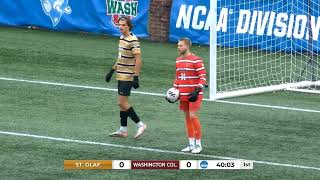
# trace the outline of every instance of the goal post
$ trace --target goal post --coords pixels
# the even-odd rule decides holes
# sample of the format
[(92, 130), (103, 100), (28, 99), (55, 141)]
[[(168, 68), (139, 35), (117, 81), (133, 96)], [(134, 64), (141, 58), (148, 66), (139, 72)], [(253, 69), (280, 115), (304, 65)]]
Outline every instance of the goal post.
[[(210, 52), (210, 64), (209, 62), (210, 68), (210, 72), (209, 79), (210, 77), (209, 86), (209, 99), (212, 100), (217, 98), (217, 48), (217, 32), (216, 28), (217, 16), (217, 1), (215, 0), (211, 0), (210, 3), (210, 8), (213, 14), (212, 19), (213, 17), (213, 23), (210, 29), (210, 49), (209, 54)], [(212, 43), (212, 47), (211, 45)]]
[(320, 64), (318, 56), (318, 52), (320, 52), (320, 42), (319, 38), (320, 26), (320, 8), (319, 1), (313, 0), (290, 1), (280, 0), (267, 1), (239, 0), (213, 0), (209, 2), (212, 14), (213, 22), (210, 29), (210, 66), (209, 99), (211, 100), (235, 97), (261, 93), (285, 90), (309, 93), (320, 93)]

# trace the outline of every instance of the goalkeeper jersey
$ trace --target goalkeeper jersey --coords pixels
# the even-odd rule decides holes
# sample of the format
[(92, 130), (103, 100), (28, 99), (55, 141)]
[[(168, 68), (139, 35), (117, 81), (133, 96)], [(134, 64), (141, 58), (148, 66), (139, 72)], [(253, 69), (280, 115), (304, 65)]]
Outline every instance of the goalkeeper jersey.
[[(176, 60), (176, 77), (174, 81), (174, 85), (173, 86), (178, 89), (179, 89), (180, 95), (180, 100), (183, 101), (188, 101), (188, 96), (196, 87), (200, 87), (203, 88), (203, 87), (206, 83), (206, 72), (203, 63), (202, 59), (198, 57), (193, 54), (190, 55), (186, 57), (178, 57)], [(204, 94), (202, 89), (199, 94), (200, 95)]]
[(117, 71), (117, 75), (116, 80), (127, 81), (133, 81), (133, 79), (135, 72), (135, 61), (134, 54), (139, 54), (141, 53), (140, 48), (140, 43), (138, 39), (134, 34), (130, 33), (127, 37), (121, 36), (119, 42), (119, 51), (117, 61), (113, 66), (112, 68)]

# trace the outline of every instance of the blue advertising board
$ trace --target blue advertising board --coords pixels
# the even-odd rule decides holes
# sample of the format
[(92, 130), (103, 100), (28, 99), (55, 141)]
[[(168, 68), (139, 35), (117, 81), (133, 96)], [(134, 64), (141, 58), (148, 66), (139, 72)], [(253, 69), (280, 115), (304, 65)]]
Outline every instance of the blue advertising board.
[(127, 16), (131, 17), (134, 26), (133, 33), (140, 37), (148, 37), (148, 18), (149, 0), (72, 0), (1, 0), (0, 13), (0, 24), (14, 26), (37, 26), (48, 29), (62, 31), (82, 31), (100, 33), (112, 35), (121, 35), (117, 27), (117, 20), (119, 16)]
[[(302, 51), (311, 51), (318, 52), (320, 46), (319, 41), (320, 19), (319, 0), (302, 0), (298, 1), (286, 0), (271, 1), (241, 0), (217, 0), (217, 45), (225, 47), (251, 47), (268, 50), (293, 51), (299, 52)], [(174, 0), (172, 6), (170, 24), (170, 33), (169, 37), (170, 41), (176, 42), (182, 37), (189, 37), (194, 43), (203, 44), (209, 44), (209, 30), (213, 23), (213, 11), (210, 11), (210, 1), (204, 0)]]

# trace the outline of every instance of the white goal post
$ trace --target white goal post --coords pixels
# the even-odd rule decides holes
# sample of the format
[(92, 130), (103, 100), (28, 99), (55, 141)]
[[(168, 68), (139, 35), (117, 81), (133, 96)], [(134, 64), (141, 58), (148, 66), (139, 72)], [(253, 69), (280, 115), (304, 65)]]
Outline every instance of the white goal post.
[(209, 99), (211, 100), (235, 97), (261, 93), (279, 91), (284, 90), (308, 93), (320, 93), (320, 64), (317, 52), (320, 51), (320, 39), (319, 35), (320, 29), (320, 8), (319, 1), (312, 0), (290, 1), (272, 0), (274, 1), (232, 0), (210, 0), (210, 8), (213, 13), (213, 23), (210, 29), (210, 50)]

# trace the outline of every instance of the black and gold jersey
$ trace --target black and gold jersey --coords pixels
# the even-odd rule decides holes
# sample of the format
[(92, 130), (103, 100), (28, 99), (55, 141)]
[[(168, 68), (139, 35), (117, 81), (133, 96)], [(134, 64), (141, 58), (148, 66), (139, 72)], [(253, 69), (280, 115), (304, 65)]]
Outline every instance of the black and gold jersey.
[(130, 35), (126, 37), (122, 36), (120, 37), (119, 44), (119, 52), (117, 60), (118, 61), (114, 64), (113, 69), (117, 71), (117, 75), (116, 79), (118, 80), (125, 81), (133, 81), (133, 79), (135, 72), (135, 61), (134, 54), (139, 54), (141, 53), (140, 48), (140, 43), (138, 39), (134, 34), (130, 33)]

